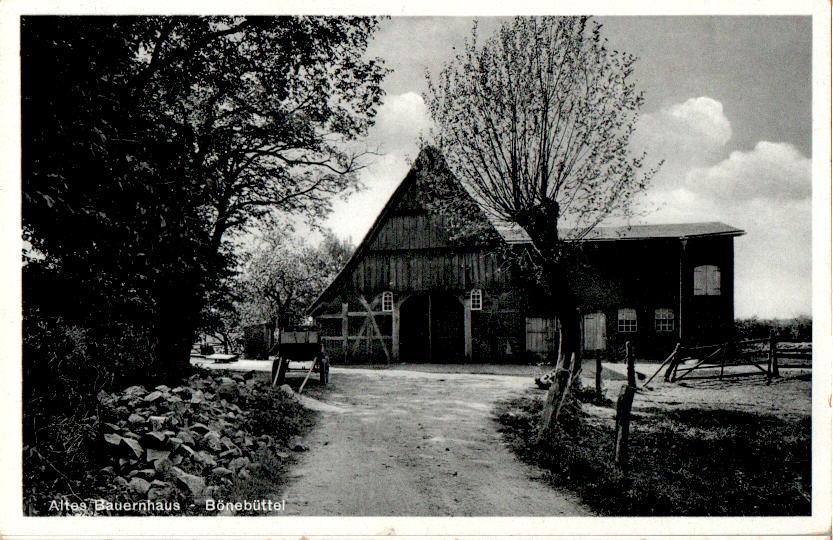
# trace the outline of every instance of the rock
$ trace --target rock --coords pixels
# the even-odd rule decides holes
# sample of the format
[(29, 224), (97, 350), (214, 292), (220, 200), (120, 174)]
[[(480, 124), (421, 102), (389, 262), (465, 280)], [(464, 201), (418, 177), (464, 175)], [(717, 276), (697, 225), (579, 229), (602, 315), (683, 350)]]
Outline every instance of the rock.
[(140, 439), (141, 443), (147, 447), (153, 447), (151, 448), (161, 449), (167, 447), (167, 436), (163, 433), (155, 430), (145, 433)]
[(162, 396), (162, 392), (161, 392), (157, 390), (157, 391), (152, 392), (144, 397), (144, 400), (148, 402), (153, 402), (161, 398)]
[(300, 452), (307, 451), (308, 447), (304, 445), (299, 437), (293, 437), (290, 441), (288, 447), (293, 451)]
[(176, 434), (176, 438), (180, 439), (184, 443), (194, 446), (195, 444), (195, 440), (193, 436), (190, 431), (185, 430), (181, 430)]
[(176, 455), (172, 457), (171, 456), (170, 461), (175, 465), (179, 465), (181, 464), (183, 460), (183, 456), (179, 455)]
[(174, 491), (172, 487), (156, 487), (150, 489), (147, 494), (147, 498), (152, 501), (161, 500), (166, 500), (170, 499), (174, 495)]
[(109, 429), (115, 432), (118, 431), (122, 431), (124, 428), (120, 425), (106, 422), (102, 424)]
[(156, 474), (156, 470), (154, 469), (143, 469), (138, 471), (138, 474), (142, 477), (146, 478), (147, 479), (152, 479)]
[(114, 468), (111, 466), (107, 466), (100, 469), (99, 472), (100, 473), (108, 476), (114, 474)]
[(205, 400), (205, 396), (203, 392), (200, 390), (196, 390), (191, 394), (190, 403), (196, 404), (201, 403)]
[(159, 431), (169, 422), (169, 418), (165, 416), (151, 416), (147, 419), (149, 419), (152, 425), (152, 429), (155, 431)]
[(193, 496), (198, 496), (202, 493), (206, 486), (204, 479), (198, 476), (186, 473), (186, 472), (176, 467), (172, 469), (176, 477), (178, 482), (188, 489)]
[(251, 474), (246, 470), (244, 469), (240, 471), (239, 471), (238, 475), (237, 475), (239, 479), (246, 479), (251, 478)]
[(139, 442), (135, 440), (127, 438), (122, 438), (121, 442), (122, 446), (126, 447), (132, 455), (134, 455), (137, 459), (141, 458), (143, 453), (143, 449)]
[(222, 444), (220, 440), (220, 436), (215, 431), (209, 431), (203, 436), (202, 443), (203, 445), (216, 452), (222, 451)]
[(168, 440), (168, 445), (170, 449), (174, 451), (178, 449), (183, 443), (184, 442), (182, 438), (174, 437), (170, 437)]
[(212, 473), (216, 474), (216, 475), (224, 477), (233, 475), (233, 471), (228, 469), (224, 467), (216, 467), (212, 469)]
[(120, 445), (123, 438), (117, 434), (110, 433), (104, 435), (104, 440), (111, 445), (116, 446), (116, 447)]
[(174, 464), (170, 459), (166, 458), (162, 458), (153, 462), (154, 464), (154, 468), (157, 473), (165, 473), (173, 468)]
[(217, 467), (217, 461), (212, 455), (205, 451), (201, 450), (193, 455), (193, 459), (197, 462), (202, 464), (208, 467)]
[(121, 487), (128, 487), (129, 483), (124, 477), (120, 476), (116, 476), (113, 480), (113, 484), (114, 484)]
[(150, 448), (148, 448), (146, 452), (146, 461), (151, 462), (159, 460), (167, 460), (171, 453), (169, 450), (161, 450)]
[(211, 431), (209, 427), (201, 423), (196, 423), (189, 427), (190, 432), (191, 431), (197, 433), (201, 433), (203, 434), (208, 432)]
[(144, 423), (145, 422), (145, 418), (135, 413), (132, 413), (128, 418), (128, 422), (132, 424)]
[(166, 392), (170, 391), (170, 387), (166, 386), (168, 385), (161, 384), (157, 386), (156, 385), (155, 390), (162, 392)]
[(132, 489), (138, 493), (143, 495), (148, 493), (150, 488), (150, 484), (147, 480), (137, 477), (133, 477), (130, 481), (128, 485)]
[(146, 394), (147, 390), (143, 386), (139, 385), (135, 385), (127, 388), (121, 393), (123, 397), (131, 398)]
[(296, 394), (288, 384), (285, 384), (279, 387), (279, 391), (284, 394), (293, 398), (297, 398)]
[(250, 463), (250, 459), (247, 457), (238, 457), (233, 459), (229, 462), (228, 466), (232, 471), (236, 471), (245, 467)]

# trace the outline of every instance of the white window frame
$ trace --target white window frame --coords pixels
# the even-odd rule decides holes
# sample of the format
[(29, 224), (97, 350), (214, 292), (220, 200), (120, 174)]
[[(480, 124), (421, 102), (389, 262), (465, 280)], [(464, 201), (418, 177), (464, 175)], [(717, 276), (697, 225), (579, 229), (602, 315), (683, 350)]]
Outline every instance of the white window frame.
[(655, 308), (655, 332), (674, 332), (674, 323), (675, 317), (673, 309), (669, 308)]
[(381, 304), (383, 312), (393, 312), (393, 293), (389, 291), (382, 292)]
[(620, 308), (617, 312), (617, 331), (620, 333), (636, 333), (638, 328), (636, 310), (632, 308)]
[(483, 300), (482, 289), (472, 289), (470, 292), (470, 310), (475, 311), (483, 310), (482, 309)]
[(696, 296), (717, 296), (721, 295), (721, 272), (719, 267), (715, 265), (701, 265), (694, 268), (693, 282), (694, 280), (693, 294)]

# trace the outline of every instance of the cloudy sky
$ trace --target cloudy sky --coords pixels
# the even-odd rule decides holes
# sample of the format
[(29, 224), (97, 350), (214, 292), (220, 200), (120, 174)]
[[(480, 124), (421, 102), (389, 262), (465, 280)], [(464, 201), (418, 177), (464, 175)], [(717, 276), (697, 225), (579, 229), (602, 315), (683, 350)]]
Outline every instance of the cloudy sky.
[[(634, 143), (648, 152), (650, 161), (666, 160), (643, 205), (653, 210), (640, 222), (663, 223), (694, 221), (722, 221), (748, 232), (736, 240), (736, 316), (787, 317), (811, 312), (811, 22), (809, 17), (602, 17), (603, 31), (613, 47), (640, 57), (635, 75), (647, 98)], [(426, 88), (424, 72), (437, 73), (471, 31), (471, 18), (429, 17), (402, 17), (384, 21), (368, 53), (383, 58), (393, 71), (383, 85), (388, 93), (368, 142), (384, 151), (361, 175), (366, 190), (337, 203), (327, 226), (358, 243), (408, 168), (417, 151), (417, 137), (430, 126), (422, 96)], [(490, 33), (502, 22), (498, 18), (480, 18), (481, 36)]]

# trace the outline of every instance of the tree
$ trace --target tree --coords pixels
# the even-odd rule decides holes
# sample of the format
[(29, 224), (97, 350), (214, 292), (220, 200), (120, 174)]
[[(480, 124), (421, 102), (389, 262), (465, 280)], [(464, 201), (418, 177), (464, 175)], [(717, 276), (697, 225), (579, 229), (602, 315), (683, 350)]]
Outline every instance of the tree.
[(629, 144), (643, 99), (633, 80), (634, 56), (612, 49), (601, 34), (601, 25), (585, 17), (517, 17), (480, 45), (476, 23), (463, 51), (447, 64), (436, 79), (428, 77), (427, 103), (435, 126), (433, 137), (452, 171), (472, 195), (479, 207), (493, 218), (521, 228), (528, 235), (533, 249), (523, 255), (534, 264), (541, 285), (551, 295), (562, 329), (562, 362), (546, 410), (552, 413), (544, 420), (542, 432), (554, 425), (569, 386), (571, 370), (580, 367), (580, 321), (576, 291), (569, 285), (567, 262), (575, 244), (606, 218), (631, 216), (634, 196), (645, 189), (656, 169), (640, 173), (646, 155), (632, 155)]
[(114, 331), (111, 320), (129, 312), (147, 328), (148, 354), (155, 359), (154, 372), (179, 373), (186, 365), (207, 294), (217, 289), (234, 265), (227, 236), (258, 223), (268, 225), (278, 214), (297, 214), (313, 221), (329, 212), (329, 198), (352, 188), (365, 153), (350, 145), (371, 126), (383, 92), (379, 85), (386, 72), (379, 60), (363, 57), (377, 20), (359, 17), (25, 17), (22, 22), (23, 155), (23, 223), (33, 245), (70, 287), (71, 295), (49, 299), (55, 309), (106, 334)]
[(304, 319), (305, 309), (325, 288), (346, 263), (355, 248), (349, 241), (339, 240), (331, 231), (325, 230), (323, 239), (318, 246), (308, 246), (303, 239), (279, 229), (275, 229), (262, 235), (246, 257), (246, 263), (241, 275), (240, 286), (241, 311), (243, 315), (244, 324), (257, 324), (268, 323), (274, 335), (289, 326), (300, 324)]

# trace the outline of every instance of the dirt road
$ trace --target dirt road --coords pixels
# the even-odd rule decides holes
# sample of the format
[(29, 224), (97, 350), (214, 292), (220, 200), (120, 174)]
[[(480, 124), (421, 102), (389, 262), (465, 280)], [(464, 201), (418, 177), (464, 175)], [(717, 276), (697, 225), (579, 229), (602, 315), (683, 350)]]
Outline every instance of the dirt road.
[(541, 473), (517, 461), (502, 442), (491, 417), (492, 402), (532, 384), (528, 377), (427, 373), (405, 371), (337, 370), (332, 374), (330, 390), (322, 395), (322, 401), (340, 408), (342, 412), (326, 412), (304, 442), (311, 448), (302, 457), (282, 495), (286, 502), (285, 514), (331, 516), (573, 516), (590, 514), (574, 498), (554, 490), (534, 478)]

